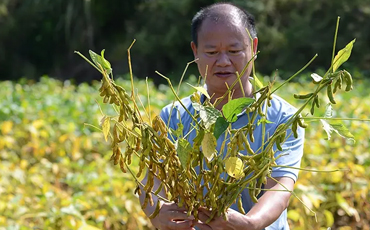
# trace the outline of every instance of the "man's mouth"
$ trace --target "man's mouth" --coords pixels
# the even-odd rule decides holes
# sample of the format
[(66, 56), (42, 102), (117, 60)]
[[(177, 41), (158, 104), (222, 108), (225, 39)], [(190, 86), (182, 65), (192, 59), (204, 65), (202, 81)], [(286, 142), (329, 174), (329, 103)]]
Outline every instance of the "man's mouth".
[(214, 76), (215, 74), (217, 77), (226, 78), (231, 76), (235, 74), (236, 73), (230, 72), (226, 72), (228, 71), (222, 72), (224, 71), (220, 72), (215, 72)]

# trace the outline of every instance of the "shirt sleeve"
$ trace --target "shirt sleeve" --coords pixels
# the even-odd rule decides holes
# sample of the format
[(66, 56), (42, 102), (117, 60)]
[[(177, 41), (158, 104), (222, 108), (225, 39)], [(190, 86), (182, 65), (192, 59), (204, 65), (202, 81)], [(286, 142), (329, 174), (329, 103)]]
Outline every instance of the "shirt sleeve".
[[(305, 132), (303, 128), (298, 127), (298, 136), (299, 137), (295, 138), (290, 128), (287, 131), (287, 137), (286, 141), (282, 145), (283, 151), (277, 151), (275, 154), (276, 164), (281, 166), (285, 166), (299, 168), (301, 163), (301, 159), (303, 155), (303, 151), (304, 141)], [(283, 167), (274, 167), (272, 170), (272, 177), (287, 177), (292, 178), (295, 182), (297, 179), (299, 170), (291, 168)]]

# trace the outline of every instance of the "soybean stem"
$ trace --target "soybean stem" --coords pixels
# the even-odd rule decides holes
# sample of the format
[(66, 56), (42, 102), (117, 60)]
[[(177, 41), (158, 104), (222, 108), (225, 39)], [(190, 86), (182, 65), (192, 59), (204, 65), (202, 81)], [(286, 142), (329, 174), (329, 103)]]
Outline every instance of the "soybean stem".
[(129, 70), (131, 82), (131, 95), (133, 99), (134, 97), (134, 88), (133, 75), (131, 62), (131, 58), (130, 51), (136, 40), (135, 38), (127, 50), (128, 54), (128, 58)]
[(337, 36), (339, 25), (340, 18), (338, 15), (337, 21), (336, 28), (335, 32), (333, 45), (332, 58), (332, 65), (335, 63), (333, 63), (335, 55), (335, 50), (336, 46)]
[(343, 120), (358, 121), (370, 121), (370, 119), (366, 119), (354, 118), (338, 118), (322, 117), (302, 117), (299, 119), (310, 120), (318, 120), (322, 119), (327, 120)]
[(318, 55), (319, 54), (315, 54), (313, 58), (302, 68), (292, 76), (290, 78), (283, 82), (283, 83), (273, 90), (271, 94), (273, 94), (274, 93), (284, 85), (287, 83), (299, 74), (310, 65), (313, 61)]
[(103, 72), (94, 64), (88, 59), (78, 51), (74, 51), (74, 53), (78, 54), (80, 56), (91, 65), (95, 68), (101, 73), (103, 74)]
[(271, 167), (287, 168), (300, 170), (305, 171), (315, 172), (326, 173), (330, 173), (340, 171), (345, 171), (345, 169), (341, 169), (327, 170), (320, 170), (310, 169), (295, 167), (290, 166), (278, 165), (272, 165)]
[(169, 78), (166, 77), (157, 71), (155, 71), (156, 73), (162, 77), (167, 80), (171, 90), (178, 101), (185, 110), (187, 112), (194, 122), (200, 126), (200, 124), (198, 122), (191, 113), (182, 102), (181, 100), (175, 91)]

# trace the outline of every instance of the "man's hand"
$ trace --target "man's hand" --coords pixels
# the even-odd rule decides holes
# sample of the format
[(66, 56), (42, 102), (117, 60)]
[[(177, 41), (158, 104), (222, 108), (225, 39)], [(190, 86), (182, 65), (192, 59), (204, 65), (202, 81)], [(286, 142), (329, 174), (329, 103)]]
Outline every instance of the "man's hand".
[[(215, 218), (207, 224), (205, 223), (211, 214), (209, 210), (203, 208), (199, 211), (199, 215), (200, 222), (195, 225), (202, 230), (237, 230), (244, 229), (248, 230), (263, 229), (273, 223), (287, 207), (289, 202), (290, 192), (274, 191), (275, 190), (285, 190), (286, 187), (289, 190), (293, 190), (294, 184), (294, 180), (287, 177), (280, 177), (273, 180), (269, 178), (265, 187), (267, 189), (273, 189), (270, 191), (265, 191), (264, 193), (258, 201), (246, 215), (240, 213), (231, 209), (228, 209), (227, 214), (227, 222), (221, 217), (217, 217)], [(275, 181), (275, 180), (279, 181), (284, 187)]]
[(180, 208), (174, 203), (162, 203), (161, 206), (160, 210), (157, 216), (151, 220), (153, 226), (161, 230), (194, 230), (193, 226), (195, 224), (193, 216), (188, 216), (186, 213), (186, 209), (184, 208)]
[(219, 216), (214, 218), (213, 220), (208, 223), (206, 223), (211, 214), (211, 211), (207, 210), (208, 209), (201, 208), (198, 215), (200, 220), (195, 226), (199, 228), (201, 230), (237, 230), (241, 229), (245, 230), (252, 229), (248, 220), (248, 217), (232, 209), (228, 209), (227, 214), (227, 220), (226, 220), (222, 217)]

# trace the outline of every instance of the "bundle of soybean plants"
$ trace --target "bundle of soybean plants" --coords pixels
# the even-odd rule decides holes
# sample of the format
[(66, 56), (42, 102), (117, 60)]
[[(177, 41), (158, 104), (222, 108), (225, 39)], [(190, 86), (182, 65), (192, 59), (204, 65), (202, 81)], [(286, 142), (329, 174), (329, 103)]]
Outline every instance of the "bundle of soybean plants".
[[(133, 76), (131, 66), (130, 52), (133, 42), (128, 50), (128, 54), (131, 79), (131, 91), (125, 90), (114, 81), (110, 63), (104, 57), (104, 50), (99, 54), (89, 51), (92, 62), (80, 53), (76, 52), (98, 70), (103, 76), (99, 90), (104, 102), (112, 105), (118, 114), (113, 116), (104, 115), (101, 124), (101, 129), (106, 139), (110, 140), (113, 152), (111, 159), (115, 165), (119, 164), (122, 171), (131, 174), (138, 186), (135, 192), (140, 194), (142, 188), (145, 192), (145, 199), (142, 205), (143, 210), (149, 204), (153, 206), (153, 195), (166, 202), (174, 202), (186, 208), (189, 215), (193, 215), (197, 218), (199, 207), (205, 207), (212, 211), (211, 219), (216, 215), (226, 217), (226, 210), (237, 201), (240, 212), (244, 212), (241, 202), (241, 193), (244, 189), (248, 189), (253, 202), (258, 202), (257, 197), (269, 177), (279, 183), (270, 175), (274, 167), (289, 167), (277, 165), (275, 162), (278, 157), (284, 157), (284, 151), (281, 147), (290, 135), (298, 136), (298, 127), (304, 128), (308, 126), (304, 119), (321, 120), (328, 134), (334, 131), (347, 138), (353, 138), (352, 134), (340, 122), (331, 123), (331, 112), (329, 108), (324, 117), (301, 116), (301, 112), (306, 106), (311, 106), (311, 115), (315, 114), (315, 108), (320, 107), (321, 97), (326, 94), (331, 104), (335, 104), (334, 95), (340, 91), (351, 91), (353, 87), (353, 81), (350, 73), (345, 70), (339, 70), (340, 66), (349, 59), (355, 39), (335, 55), (335, 46), (338, 27), (337, 22), (331, 65), (323, 77), (312, 73), (313, 83), (317, 85), (314, 91), (304, 95), (297, 94), (293, 96), (299, 100), (305, 100), (303, 104), (289, 120), (279, 125), (273, 133), (263, 139), (262, 148), (254, 152), (249, 144), (254, 141), (254, 131), (257, 125), (261, 125), (263, 132), (268, 121), (266, 115), (275, 92), (296, 76), (316, 58), (316, 54), (307, 65), (276, 88), (273, 81), (266, 85), (262, 85), (258, 79), (253, 68), (254, 97), (250, 98), (244, 97), (230, 100), (223, 106), (222, 111), (215, 109), (216, 105), (211, 103), (206, 89), (201, 86), (193, 86), (195, 90), (191, 97), (195, 113), (190, 113), (180, 99), (168, 78), (158, 73), (167, 80), (176, 100), (186, 111), (194, 122), (190, 130), (196, 132), (195, 138), (191, 140), (192, 145), (187, 138), (189, 134), (183, 134), (183, 126), (179, 124), (177, 130), (172, 129), (157, 115), (152, 119), (149, 114), (147, 120), (142, 117), (140, 107), (144, 106), (140, 100), (139, 95), (135, 94)], [(231, 125), (237, 119), (237, 115), (244, 111), (250, 115), (248, 124), (238, 129), (233, 129)], [(250, 61), (241, 74), (237, 73), (238, 78), (229, 88), (224, 97), (230, 97), (230, 93), (252, 61)], [(130, 167), (134, 157), (139, 161), (139, 171), (135, 174)], [(226, 135), (218, 153), (217, 149), (217, 140), (221, 135)], [(147, 183), (143, 184), (138, 179), (143, 173), (147, 173)], [(159, 213), (160, 205), (158, 201), (155, 211), (151, 214), (150, 218), (154, 217)], [(154, 178), (160, 182), (160, 186), (154, 189)], [(159, 191), (165, 191), (166, 197), (161, 196)], [(204, 95), (205, 101), (201, 101), (200, 93)], [(294, 192), (282, 186), (289, 192), (295, 196)], [(276, 159), (276, 150), (281, 152)]]

